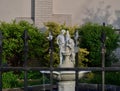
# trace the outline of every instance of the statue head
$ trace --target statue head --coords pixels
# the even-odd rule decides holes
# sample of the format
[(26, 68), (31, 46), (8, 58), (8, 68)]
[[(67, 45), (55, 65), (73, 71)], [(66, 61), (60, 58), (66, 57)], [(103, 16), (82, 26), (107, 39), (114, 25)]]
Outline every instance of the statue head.
[(61, 34), (65, 34), (66, 31), (63, 29), (61, 30)]
[(68, 29), (66, 32), (66, 35), (70, 35)]

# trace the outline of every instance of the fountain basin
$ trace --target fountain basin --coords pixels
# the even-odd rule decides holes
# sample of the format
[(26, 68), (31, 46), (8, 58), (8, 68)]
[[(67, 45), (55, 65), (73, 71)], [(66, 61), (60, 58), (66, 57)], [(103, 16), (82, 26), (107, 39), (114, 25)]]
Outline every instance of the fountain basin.
[[(75, 79), (75, 71), (63, 71), (57, 72), (59, 71), (53, 71), (52, 74), (54, 79), (61, 81), (74, 81)], [(84, 77), (87, 73), (92, 72), (90, 71), (79, 71), (78, 74), (78, 79), (80, 79)], [(40, 72), (45, 74), (50, 75), (50, 71), (40, 71)]]

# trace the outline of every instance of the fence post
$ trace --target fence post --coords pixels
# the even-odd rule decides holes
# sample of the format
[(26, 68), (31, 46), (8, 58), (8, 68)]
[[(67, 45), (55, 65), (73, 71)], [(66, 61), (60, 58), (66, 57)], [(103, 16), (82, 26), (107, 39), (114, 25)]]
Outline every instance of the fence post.
[[(102, 31), (101, 36), (102, 50), (101, 49), (102, 59), (102, 69), (103, 67), (102, 74), (102, 91), (105, 91), (105, 69), (104, 71), (105, 65), (105, 51), (106, 53), (105, 43), (106, 37), (104, 29)], [(104, 27), (105, 27), (105, 23), (103, 23), (103, 29)]]
[(75, 59), (75, 70), (76, 68), (75, 77), (75, 91), (78, 91), (78, 74), (79, 76), (78, 72), (79, 72), (77, 68), (78, 68), (78, 63), (79, 65), (78, 60), (78, 49), (79, 51), (78, 44), (78, 40), (79, 36), (78, 31), (77, 29), (74, 34), (75, 46), (75, 54), (76, 52)]
[(51, 32), (50, 30), (48, 39), (49, 41), (49, 47), (50, 59), (50, 91), (53, 91), (53, 86), (52, 88), (53, 84), (53, 74), (52, 73), (53, 69), (52, 71), (53, 65), (53, 41), (52, 30)]
[(28, 59), (27, 61), (28, 55), (28, 39), (29, 41), (28, 31), (26, 30), (25, 29), (22, 37), (24, 42), (24, 69), (25, 67), (24, 74), (24, 91), (28, 91), (27, 84), (28, 86), (27, 81), (27, 69), (26, 71), (27, 65), (27, 63)]
[(3, 35), (2, 37), (2, 32), (0, 30), (0, 91), (2, 91), (2, 41)]

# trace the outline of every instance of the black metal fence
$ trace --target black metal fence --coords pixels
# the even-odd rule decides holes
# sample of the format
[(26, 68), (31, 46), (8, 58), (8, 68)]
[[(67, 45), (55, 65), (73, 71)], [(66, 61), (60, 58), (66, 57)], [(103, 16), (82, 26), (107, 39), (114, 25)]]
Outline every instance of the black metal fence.
[(1, 31), (0, 33), (0, 91), (2, 91), (2, 72), (6, 70), (10, 71), (14, 71), (16, 70), (20, 71), (24, 71), (24, 91), (28, 91), (28, 85), (27, 81), (28, 83), (27, 75), (28, 71), (50, 71), (50, 91), (53, 91), (53, 80), (52, 71), (74, 71), (76, 72), (75, 76), (76, 74), (75, 78), (76, 76), (75, 83), (76, 81), (75, 86), (76, 84), (75, 89), (75, 91), (79, 91), (78, 84), (79, 86), (78, 81), (78, 72), (81, 71), (98, 71), (102, 72), (102, 83), (101, 90), (104, 91), (105, 91), (105, 71), (120, 71), (120, 67), (106, 67), (104, 66), (105, 62), (105, 43), (104, 45), (105, 39), (105, 35), (103, 31), (101, 37), (102, 41), (101, 39), (102, 46), (101, 50), (102, 58), (102, 67), (88, 67), (86, 68), (78, 67), (78, 52), (76, 55), (76, 61), (75, 68), (55, 68), (53, 67), (52, 58), (53, 60), (52, 55), (52, 40), (49, 40), (50, 44), (50, 66), (49, 68), (39, 67), (27, 67), (27, 63), (28, 49), (28, 43), (29, 37), (26, 29), (23, 34), (23, 38), (22, 36), (24, 43), (24, 62), (25, 62), (23, 67), (3, 67), (2, 64), (2, 38), (3, 40), (2, 35)]

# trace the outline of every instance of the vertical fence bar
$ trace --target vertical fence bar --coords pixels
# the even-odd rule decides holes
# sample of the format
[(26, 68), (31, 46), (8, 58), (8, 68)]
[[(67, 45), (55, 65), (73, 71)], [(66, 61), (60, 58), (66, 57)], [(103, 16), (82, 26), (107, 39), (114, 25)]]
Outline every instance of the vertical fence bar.
[(48, 36), (49, 42), (49, 47), (50, 59), (50, 91), (53, 91), (53, 76), (52, 72), (53, 64), (53, 38), (51, 30), (49, 33), (49, 38)]
[[(103, 67), (102, 74), (102, 91), (105, 91), (105, 69), (104, 71), (105, 65), (105, 50), (106, 52), (105, 47), (105, 43), (106, 37), (104, 29), (103, 29), (101, 35), (102, 48), (101, 52), (102, 56), (102, 69)], [(105, 27), (105, 23), (103, 23), (103, 28)]]
[(3, 36), (2, 38), (2, 32), (0, 30), (0, 91), (2, 91), (2, 40)]
[(75, 57), (76, 61), (75, 66), (76, 70), (75, 75), (75, 91), (78, 91), (78, 72), (80, 71), (77, 70), (78, 66), (78, 52), (77, 52)]
[(76, 68), (75, 77), (75, 91), (78, 91), (78, 74), (79, 76), (78, 72), (79, 72), (77, 68), (78, 68), (78, 49), (79, 51), (78, 44), (78, 36), (79, 38), (78, 34), (78, 30), (76, 30), (74, 35), (75, 45), (75, 54), (76, 52), (75, 59), (75, 70)]
[(25, 29), (23, 34), (24, 48), (24, 66), (25, 70), (24, 71), (24, 91), (28, 91), (27, 84), (28, 86), (27, 81), (27, 70), (26, 69), (27, 65), (28, 51), (28, 40), (29, 38), (27, 29), (26, 31)]

